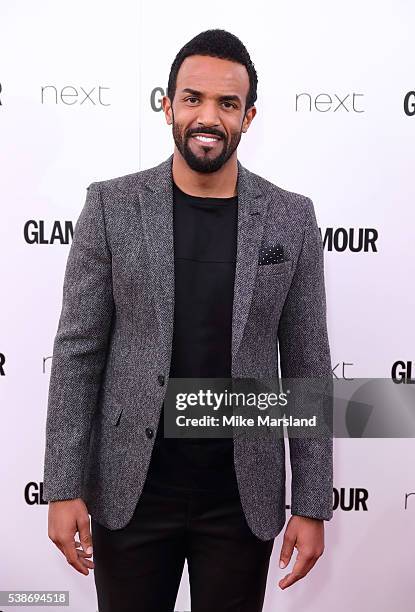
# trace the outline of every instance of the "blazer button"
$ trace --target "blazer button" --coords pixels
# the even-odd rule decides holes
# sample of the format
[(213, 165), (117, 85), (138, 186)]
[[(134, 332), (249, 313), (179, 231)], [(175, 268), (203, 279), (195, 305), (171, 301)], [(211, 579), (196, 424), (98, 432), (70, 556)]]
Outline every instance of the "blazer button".
[(165, 376), (161, 374), (159, 374), (158, 377), (158, 381), (160, 386), (163, 386), (165, 383)]
[(153, 429), (150, 427), (146, 427), (145, 432), (147, 437), (150, 439), (153, 437), (154, 433)]

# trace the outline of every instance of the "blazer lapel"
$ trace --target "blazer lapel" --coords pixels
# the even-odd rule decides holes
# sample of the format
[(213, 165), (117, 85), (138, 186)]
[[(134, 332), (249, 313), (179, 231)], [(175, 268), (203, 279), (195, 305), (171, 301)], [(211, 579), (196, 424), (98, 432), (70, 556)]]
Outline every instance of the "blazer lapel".
[(234, 291), (232, 326), (232, 355), (233, 361), (241, 343), (246, 322), (248, 317), (258, 266), (258, 254), (261, 242), (269, 200), (266, 193), (262, 191), (255, 181), (255, 175), (251, 173), (238, 161), (238, 219), (237, 242), (237, 256)]
[(149, 264), (155, 308), (163, 341), (163, 347), (169, 347), (171, 342), (173, 331), (174, 303), (174, 252), (173, 229), (173, 190), (171, 166), (173, 156), (171, 156), (148, 173), (144, 186), (139, 193), (139, 202), (144, 234), (149, 258)]

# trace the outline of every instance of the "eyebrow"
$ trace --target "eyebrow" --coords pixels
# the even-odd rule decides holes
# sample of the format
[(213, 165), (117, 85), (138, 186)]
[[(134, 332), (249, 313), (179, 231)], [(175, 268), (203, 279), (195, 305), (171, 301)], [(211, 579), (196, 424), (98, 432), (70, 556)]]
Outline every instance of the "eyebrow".
[[(230, 94), (226, 94), (228, 95), (223, 95), (219, 96), (219, 100), (223, 101), (227, 101), (232, 100), (230, 101), (235, 101), (241, 104), (241, 100), (239, 96), (238, 95)], [(191, 88), (184, 88), (181, 93), (188, 93), (192, 94), (196, 96), (203, 97), (203, 93), (197, 90), (195, 90)]]

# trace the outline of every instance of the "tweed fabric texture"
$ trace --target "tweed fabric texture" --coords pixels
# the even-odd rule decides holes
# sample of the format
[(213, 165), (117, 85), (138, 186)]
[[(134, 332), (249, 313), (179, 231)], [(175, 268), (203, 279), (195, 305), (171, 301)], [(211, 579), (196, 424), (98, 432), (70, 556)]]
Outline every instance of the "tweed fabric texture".
[[(83, 497), (91, 516), (109, 529), (120, 529), (130, 521), (145, 482), (168, 380), (173, 335), (174, 285), (172, 155), (156, 167), (112, 179), (94, 182), (87, 189), (86, 200), (76, 223), (65, 270), (61, 311), (54, 343), (47, 409), (43, 491), (45, 501)], [(331, 377), (331, 363), (326, 321), (323, 248), (312, 201), (307, 197), (282, 189), (238, 164), (238, 236), (232, 324), (232, 377), (277, 377), (279, 361), (283, 377)], [(239, 433), (234, 436), (234, 460), (241, 502), (247, 522), (253, 533), (263, 540), (275, 537), (284, 526), (286, 515), (285, 440), (270, 434), (254, 438)], [(291, 513), (327, 520), (332, 519), (333, 438), (288, 438), (292, 473)], [(259, 253), (270, 245), (278, 245), (284, 252), (284, 260), (259, 266)], [(160, 386), (159, 375), (164, 375), (166, 384)], [(153, 438), (146, 435), (147, 428), (153, 428)]]

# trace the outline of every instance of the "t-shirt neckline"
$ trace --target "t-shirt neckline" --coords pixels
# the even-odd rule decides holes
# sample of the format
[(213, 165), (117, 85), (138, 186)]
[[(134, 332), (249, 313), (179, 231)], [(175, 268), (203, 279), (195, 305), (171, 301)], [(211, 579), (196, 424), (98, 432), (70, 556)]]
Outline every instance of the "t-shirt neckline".
[(215, 203), (219, 202), (224, 203), (230, 203), (235, 201), (238, 197), (237, 195), (228, 197), (214, 197), (196, 196), (189, 194), (185, 192), (177, 186), (177, 185), (173, 180), (173, 188), (179, 192), (181, 196), (190, 200), (197, 201), (195, 200), (201, 201), (204, 203)]

